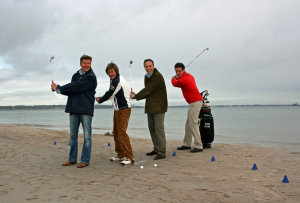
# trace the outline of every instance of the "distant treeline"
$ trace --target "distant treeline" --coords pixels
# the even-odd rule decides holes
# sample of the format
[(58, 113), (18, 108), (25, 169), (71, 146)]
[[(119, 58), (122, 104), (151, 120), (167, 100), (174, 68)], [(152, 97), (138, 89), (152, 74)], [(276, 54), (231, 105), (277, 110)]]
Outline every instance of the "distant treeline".
[[(46, 109), (44, 110), (55, 109), (65, 109), (65, 105), (35, 105), (31, 106), (23, 105), (19, 105), (15, 106), (0, 106), (0, 110), (41, 110)], [(271, 107), (290, 106), (300, 106), (299, 104), (295, 103), (293, 104), (275, 104), (263, 105), (259, 104), (249, 105), (213, 105), (213, 107)], [(95, 105), (95, 109), (103, 109), (112, 108), (112, 106), (110, 105)], [(169, 106), (169, 108), (187, 108), (188, 105), (184, 105), (182, 106)], [(144, 106), (131, 106), (134, 108), (144, 108)]]
[(262, 104), (246, 105), (213, 105), (213, 107), (277, 107), (288, 106), (300, 106), (300, 105), (298, 105), (297, 103), (295, 104)]
[[(0, 110), (41, 110), (46, 109), (44, 110), (53, 109), (65, 109), (65, 105), (35, 105), (31, 106), (23, 105), (19, 105), (15, 106), (0, 106)], [(110, 105), (95, 105), (95, 109), (99, 109), (112, 108), (112, 106)]]

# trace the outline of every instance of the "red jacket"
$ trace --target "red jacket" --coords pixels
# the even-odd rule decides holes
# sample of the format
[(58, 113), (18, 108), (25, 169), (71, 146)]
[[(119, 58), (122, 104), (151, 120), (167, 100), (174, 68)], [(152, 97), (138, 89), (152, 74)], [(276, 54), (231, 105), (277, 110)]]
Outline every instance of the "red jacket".
[(194, 78), (191, 74), (187, 73), (184, 71), (183, 75), (179, 78), (175, 79), (176, 78), (172, 78), (171, 82), (174, 87), (178, 87), (182, 89), (182, 92), (185, 99), (189, 104), (198, 101), (202, 101), (203, 99), (196, 85)]

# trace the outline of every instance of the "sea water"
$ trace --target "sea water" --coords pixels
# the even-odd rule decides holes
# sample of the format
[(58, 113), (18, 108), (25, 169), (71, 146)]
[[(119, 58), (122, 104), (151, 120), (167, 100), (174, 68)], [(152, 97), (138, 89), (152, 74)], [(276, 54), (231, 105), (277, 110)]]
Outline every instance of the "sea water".
[[(215, 143), (222, 143), (242, 145), (247, 145), (260, 146), (300, 151), (300, 106), (241, 106), (239, 107), (212, 107), (212, 113), (214, 118), (215, 132)], [(62, 109), (51, 109), (47, 110), (0, 110), (0, 124), (11, 124), (24, 125), (65, 131), (69, 131), (69, 115)], [(165, 128), (167, 140), (183, 140), (184, 134), (184, 129), (188, 107), (169, 107), (168, 111), (165, 116)], [(130, 137), (143, 138), (150, 138), (150, 134), (148, 130), (147, 120), (147, 116), (144, 112), (144, 108), (132, 108), (132, 111), (127, 131)], [(113, 124), (113, 109), (95, 109), (95, 114), (93, 118), (93, 133), (100, 134), (112, 132)]]

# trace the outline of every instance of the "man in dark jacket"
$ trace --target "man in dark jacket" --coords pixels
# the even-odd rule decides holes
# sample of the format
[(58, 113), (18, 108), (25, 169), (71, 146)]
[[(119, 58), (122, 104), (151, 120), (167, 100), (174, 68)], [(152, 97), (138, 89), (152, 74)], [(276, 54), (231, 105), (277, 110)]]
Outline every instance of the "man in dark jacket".
[(56, 84), (52, 81), (51, 87), (52, 91), (56, 91), (56, 93), (61, 94), (68, 96), (67, 104), (65, 110), (65, 112), (70, 114), (70, 142), (69, 140), (70, 147), (69, 160), (65, 163), (61, 165), (65, 166), (69, 166), (77, 163), (78, 143), (78, 132), (80, 123), (82, 124), (84, 135), (84, 142), (81, 155), (81, 161), (76, 167), (81, 168), (88, 166), (90, 161), (91, 152), (92, 146), (92, 126), (91, 128), (93, 114), (94, 112), (95, 90), (97, 86), (97, 80), (95, 75), (91, 67), (92, 57), (87, 55), (83, 55), (80, 59), (80, 63), (81, 69), (76, 72), (73, 76), (71, 82), (65, 85), (61, 86)]
[(148, 125), (154, 147), (152, 152), (147, 153), (147, 156), (155, 155), (154, 160), (162, 159), (166, 157), (166, 142), (164, 126), (164, 122), (165, 112), (167, 112), (167, 107), (168, 107), (166, 87), (164, 79), (160, 72), (154, 67), (154, 62), (150, 59), (146, 59), (144, 62), (144, 66), (146, 73), (144, 81), (146, 87), (140, 91), (140, 92), (136, 94), (132, 92), (130, 97), (137, 100), (146, 99), (145, 108), (145, 113), (147, 113)]

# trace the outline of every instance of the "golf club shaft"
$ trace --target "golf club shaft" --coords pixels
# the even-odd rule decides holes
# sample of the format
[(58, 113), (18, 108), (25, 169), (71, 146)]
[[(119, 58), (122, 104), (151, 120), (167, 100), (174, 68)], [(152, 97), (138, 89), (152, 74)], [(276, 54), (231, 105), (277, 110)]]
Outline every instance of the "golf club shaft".
[(209, 50), (209, 48), (205, 48), (207, 49), (201, 50), (203, 51), (199, 54), (190, 62), (188, 64), (186, 67), (190, 66), (193, 62), (197, 60), (197, 58), (199, 58), (202, 54), (204, 52)]

